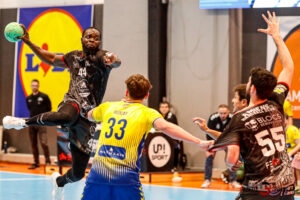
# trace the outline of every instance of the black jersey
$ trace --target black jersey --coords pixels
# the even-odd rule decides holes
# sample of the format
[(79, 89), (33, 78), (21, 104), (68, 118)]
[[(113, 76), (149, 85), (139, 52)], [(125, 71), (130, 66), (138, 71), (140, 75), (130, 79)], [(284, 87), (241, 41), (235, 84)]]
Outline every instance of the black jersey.
[(68, 92), (65, 94), (64, 101), (74, 101), (80, 106), (81, 114), (86, 117), (87, 112), (101, 103), (105, 92), (108, 79), (111, 69), (110, 67), (104, 65), (103, 61), (103, 57), (107, 51), (101, 50), (94, 56), (83, 57), (83, 51), (76, 51), (78, 50), (67, 53), (63, 56), (63, 60), (66, 65), (70, 70), (71, 79)]
[(178, 125), (177, 117), (175, 116), (176, 115), (171, 112), (168, 112), (164, 118), (166, 121), (173, 123), (177, 125)]
[[(222, 121), (218, 112), (214, 113), (210, 116), (207, 124), (208, 128), (219, 132), (223, 132), (224, 128), (228, 125), (232, 117), (232, 116), (230, 113), (228, 116), (224, 121)], [(207, 140), (212, 140), (214, 139), (207, 134), (206, 136)]]
[(41, 92), (37, 92), (39, 93), (35, 95), (32, 94), (26, 97), (26, 102), (28, 109), (30, 113), (30, 117), (32, 117), (41, 113), (42, 113), (46, 112), (51, 111), (51, 102), (47, 94)]
[(263, 103), (245, 109), (235, 114), (222, 134), (216, 141), (214, 146), (210, 150), (215, 151), (224, 148), (229, 145), (240, 145), (240, 152), (245, 163), (245, 179), (243, 183), (243, 187), (248, 189), (260, 191), (278, 189), (292, 185), (295, 181), (294, 174), (289, 157), (286, 150), (284, 121), (283, 112), (283, 104), (288, 92), (288, 86), (283, 83), (279, 83), (275, 88), (271, 97)]

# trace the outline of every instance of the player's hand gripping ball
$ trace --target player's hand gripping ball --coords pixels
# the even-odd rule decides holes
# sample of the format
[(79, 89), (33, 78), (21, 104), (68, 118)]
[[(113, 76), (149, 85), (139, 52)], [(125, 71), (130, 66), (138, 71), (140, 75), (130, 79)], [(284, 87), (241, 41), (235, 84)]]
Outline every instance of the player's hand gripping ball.
[(22, 27), (17, 23), (16, 22), (12, 22), (10, 23), (5, 27), (4, 34), (7, 40), (11, 42), (16, 42), (20, 40), (16, 37), (20, 37), (24, 35), (24, 31)]

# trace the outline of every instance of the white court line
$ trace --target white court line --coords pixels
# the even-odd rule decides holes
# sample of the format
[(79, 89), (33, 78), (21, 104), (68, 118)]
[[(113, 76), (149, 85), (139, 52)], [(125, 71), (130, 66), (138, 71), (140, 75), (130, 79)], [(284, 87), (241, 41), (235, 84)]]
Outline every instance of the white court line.
[(52, 176), (50, 175), (39, 174), (25, 173), (19, 172), (5, 171), (0, 171), (0, 175), (2, 173), (6, 174), (4, 173), (15, 174), (19, 174), (33, 176), (41, 176), (45, 177)]
[(190, 187), (178, 186), (170, 186), (162, 185), (146, 184), (144, 183), (141, 185), (146, 186), (156, 187), (171, 188), (182, 189), (195, 190), (210, 191), (224, 192), (233, 193), (237, 193), (240, 191), (231, 191), (223, 190), (211, 189), (195, 188)]
[(29, 181), (44, 180), (51, 180), (48, 178), (7, 178), (3, 179), (0, 179), (0, 182), (11, 181)]

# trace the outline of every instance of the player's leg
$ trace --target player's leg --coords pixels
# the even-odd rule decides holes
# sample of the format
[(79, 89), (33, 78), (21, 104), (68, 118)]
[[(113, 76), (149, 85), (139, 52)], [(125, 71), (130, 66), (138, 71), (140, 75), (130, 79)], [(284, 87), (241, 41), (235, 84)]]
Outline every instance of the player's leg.
[(34, 169), (39, 168), (39, 156), (38, 145), (37, 136), (38, 138), (37, 133), (38, 135), (37, 128), (35, 127), (29, 127), (29, 134), (31, 145), (32, 152), (34, 160), (34, 163), (27, 169)]
[(50, 164), (50, 157), (49, 150), (47, 142), (47, 131), (46, 127), (40, 126), (38, 127), (37, 127), (39, 139), (44, 153), (45, 159), (46, 164)]
[(77, 104), (73, 102), (65, 102), (67, 103), (62, 103), (59, 107), (57, 112), (48, 112), (37, 115), (28, 119), (26, 119), (26, 125), (30, 126), (34, 125), (45, 126), (55, 126), (59, 125), (64, 126), (69, 126), (73, 124), (78, 118), (80, 114), (80, 112), (79, 108)]
[(78, 118), (80, 115), (80, 111), (77, 104), (73, 102), (65, 102), (60, 105), (60, 106), (57, 112), (48, 112), (37, 115), (28, 119), (16, 118), (18, 117), (7, 116), (3, 118), (3, 122), (4, 128), (9, 129), (13, 128), (18, 130), (28, 126), (55, 126), (59, 125), (64, 126), (69, 126), (75, 122)]
[(236, 189), (241, 188), (241, 186), (237, 181), (237, 172), (236, 172), (229, 170), (229, 175), (230, 187), (236, 188), (238, 188)]
[(52, 195), (55, 200), (62, 200), (64, 195), (64, 185), (75, 182), (83, 178), (85, 174), (85, 170), (87, 166), (89, 159), (90, 156), (87, 154), (78, 149), (75, 145), (71, 143), (70, 145), (72, 157), (72, 168), (67, 171), (67, 173), (61, 176), (58, 172), (53, 173), (52, 176), (53, 188)]
[(213, 161), (214, 157), (214, 153), (212, 153), (206, 152), (205, 170), (205, 180), (201, 187), (205, 188), (210, 186), (211, 179), (212, 175)]
[(71, 148), (72, 160), (72, 168), (68, 170), (66, 174), (57, 178), (57, 185), (60, 187), (64, 187), (65, 184), (75, 182), (81, 180), (85, 175), (85, 170), (88, 164), (88, 163), (90, 156), (90, 155), (81, 151), (78, 147), (71, 143), (70, 148)]

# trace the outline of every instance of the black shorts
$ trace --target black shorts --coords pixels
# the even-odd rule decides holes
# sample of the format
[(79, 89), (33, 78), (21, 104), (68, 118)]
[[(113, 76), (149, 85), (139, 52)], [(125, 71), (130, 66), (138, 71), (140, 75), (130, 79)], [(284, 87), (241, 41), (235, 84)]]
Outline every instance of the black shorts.
[(88, 154), (90, 154), (92, 150), (92, 143), (94, 135), (95, 131), (96, 125), (95, 123), (90, 121), (81, 115), (80, 111), (79, 106), (75, 101), (66, 101), (68, 102), (63, 102), (59, 105), (58, 112), (63, 111), (63, 112), (74, 113), (73, 115), (72, 113), (72, 122), (67, 126), (61, 128), (65, 128), (69, 132), (69, 136), (70, 142), (80, 149), (82, 151)]
[(89, 154), (92, 152), (93, 148), (92, 143), (93, 145), (93, 143), (89, 141), (93, 141), (94, 134), (95, 132), (96, 124), (89, 121), (81, 116), (79, 116), (78, 120), (72, 125), (69, 128), (68, 126), (69, 132), (69, 138), (71, 143), (75, 145), (82, 151)]

